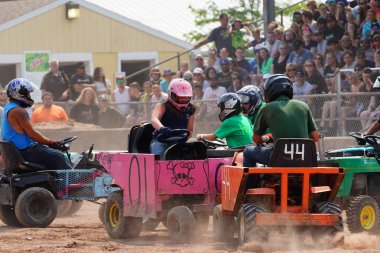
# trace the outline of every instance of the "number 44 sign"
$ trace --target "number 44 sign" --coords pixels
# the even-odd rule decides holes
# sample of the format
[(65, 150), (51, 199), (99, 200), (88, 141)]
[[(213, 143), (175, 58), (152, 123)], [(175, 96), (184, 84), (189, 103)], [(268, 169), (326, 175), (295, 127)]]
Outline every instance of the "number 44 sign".
[[(295, 155), (300, 155), (303, 162), (304, 158), (304, 153), (305, 147), (304, 149), (304, 144), (297, 144), (291, 143), (289, 144), (285, 144), (284, 152), (285, 153), (283, 154), (290, 155), (290, 160), (294, 160)], [(299, 160), (298, 158), (297, 160)]]

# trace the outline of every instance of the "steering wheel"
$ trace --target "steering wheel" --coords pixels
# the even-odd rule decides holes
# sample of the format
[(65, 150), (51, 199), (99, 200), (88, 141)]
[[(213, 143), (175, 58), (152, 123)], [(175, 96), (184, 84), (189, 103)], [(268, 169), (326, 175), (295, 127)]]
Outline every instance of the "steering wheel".
[(187, 140), (190, 135), (190, 131), (189, 131), (186, 129), (172, 129), (169, 134), (168, 136), (164, 136), (161, 132), (157, 137), (157, 141), (164, 143), (169, 143), (184, 142)]
[(365, 145), (367, 142), (367, 140), (364, 135), (358, 132), (350, 132), (349, 135), (355, 138), (359, 146), (360, 145)]
[(71, 142), (77, 139), (77, 136), (71, 136), (73, 137), (66, 138), (63, 140), (59, 142), (62, 151), (68, 151), (70, 148)]
[(377, 140), (380, 139), (380, 136), (372, 135), (365, 135), (364, 137), (367, 142), (372, 146), (376, 145), (377, 144), (378, 144)]
[(227, 146), (226, 142), (220, 139), (215, 139), (217, 140), (211, 141), (203, 138), (201, 139), (200, 139), (206, 146), (209, 149), (216, 149), (218, 147), (227, 147)]

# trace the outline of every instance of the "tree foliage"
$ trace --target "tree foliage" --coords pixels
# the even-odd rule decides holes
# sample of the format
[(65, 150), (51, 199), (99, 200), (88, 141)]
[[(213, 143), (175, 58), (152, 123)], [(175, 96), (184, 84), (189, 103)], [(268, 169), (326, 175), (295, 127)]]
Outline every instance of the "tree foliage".
[[(231, 3), (231, 7), (224, 9), (219, 8), (217, 4), (217, 0), (213, 1), (211, 0), (207, 2), (205, 7), (201, 9), (197, 9), (190, 5), (189, 8), (195, 16), (195, 23), (196, 27), (201, 28), (204, 26), (217, 22), (221, 13), (224, 12), (228, 14), (230, 18), (230, 20), (239, 19), (245, 22), (253, 22), (263, 19), (261, 5), (262, 1), (258, 0), (231, 0), (232, 4)], [(208, 35), (201, 32), (194, 30), (184, 35), (186, 39), (190, 42), (198, 41)], [(306, 7), (306, 3), (302, 3), (284, 10), (284, 16), (288, 16), (290, 17), (295, 10), (299, 10)], [(280, 11), (280, 10), (292, 5), (293, 4), (286, 3), (280, 6), (276, 2), (276, 12)], [(259, 25), (263, 23), (259, 22), (254, 25)], [(276, 18), (280, 18), (280, 15), (276, 15)]]

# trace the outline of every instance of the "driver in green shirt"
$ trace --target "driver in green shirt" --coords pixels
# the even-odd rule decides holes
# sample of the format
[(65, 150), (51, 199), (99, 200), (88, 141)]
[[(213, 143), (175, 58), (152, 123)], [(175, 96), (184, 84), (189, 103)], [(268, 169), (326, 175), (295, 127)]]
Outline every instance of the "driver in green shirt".
[(229, 148), (233, 148), (252, 144), (253, 136), (253, 130), (252, 125), (248, 119), (248, 118), (241, 114), (242, 109), (240, 97), (234, 93), (226, 93), (219, 98), (218, 105), (221, 111), (218, 118), (222, 121), (222, 125), (211, 134), (199, 134), (195, 137), (199, 140), (204, 139), (211, 141), (215, 141), (217, 138), (222, 139), (226, 139), (227, 144)]

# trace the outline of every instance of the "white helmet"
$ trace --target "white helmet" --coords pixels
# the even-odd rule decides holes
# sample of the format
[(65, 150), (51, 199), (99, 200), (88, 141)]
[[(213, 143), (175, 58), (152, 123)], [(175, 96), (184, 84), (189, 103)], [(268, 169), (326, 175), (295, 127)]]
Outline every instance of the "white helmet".
[(171, 81), (168, 87), (168, 101), (179, 110), (183, 111), (184, 110), (186, 109), (192, 97), (192, 87), (190, 83), (185, 80), (180, 78), (176, 78)]
[(7, 95), (10, 99), (19, 102), (22, 107), (29, 107), (33, 105), (35, 101), (31, 98), (30, 93), (34, 91), (34, 89), (35, 85), (31, 82), (25, 79), (21, 78), (17, 78), (12, 80), (8, 83), (6, 87)]

